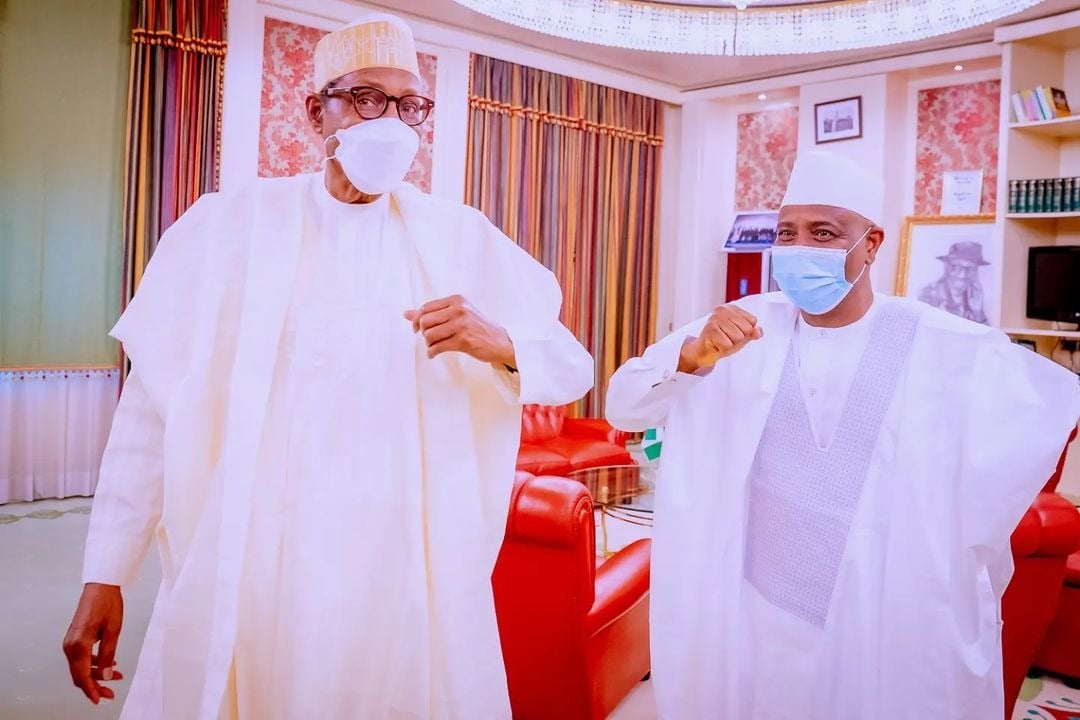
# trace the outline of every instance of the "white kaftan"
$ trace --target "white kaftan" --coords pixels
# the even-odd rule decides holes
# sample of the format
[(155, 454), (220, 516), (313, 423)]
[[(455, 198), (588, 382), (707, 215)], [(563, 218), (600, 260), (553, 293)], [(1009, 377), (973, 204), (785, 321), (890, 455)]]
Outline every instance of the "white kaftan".
[[(872, 313), (862, 320), (863, 348), (849, 378), (824, 383), (824, 388), (850, 387), (828, 442), (808, 437), (825, 415), (806, 395), (805, 336), (795, 340), (798, 312), (782, 295), (769, 293), (737, 303), (757, 317), (765, 335), (700, 377), (676, 372), (682, 340), (701, 331), (704, 318), (670, 335), (616, 372), (608, 391), (608, 418), (626, 431), (665, 424), (665, 442), (657, 484), (652, 573), (652, 657), (658, 706), (663, 720), (832, 720), (842, 718), (986, 720), (1003, 716), (999, 606), (1012, 569), (1008, 537), (1049, 474), (1080, 411), (1080, 387), (1074, 374), (1009, 342), (1002, 333), (909, 300), (877, 296)], [(914, 318), (909, 333), (902, 319)]]
[[(407, 185), (367, 207), (345, 206), (327, 195), (320, 175), (261, 182), (233, 196), (206, 196), (165, 235), (134, 301), (113, 333), (124, 342), (140, 382), (126, 389), (121, 407), (141, 403), (165, 422), (151, 427), (161, 459), (150, 476), (127, 473), (124, 448), (153, 455), (154, 438), (111, 444), (93, 513), (83, 580), (115, 583), (129, 580), (155, 525), (164, 579), (123, 718), (354, 718), (366, 720), (508, 718), (510, 712), (489, 580), (505, 527), (523, 402), (564, 403), (578, 398), (592, 383), (591, 359), (557, 319), (561, 297), (553, 277), (473, 210), (422, 195)], [(455, 353), (432, 359), (402, 313), (434, 298), (459, 293), (511, 335), (517, 358), (517, 376)]]

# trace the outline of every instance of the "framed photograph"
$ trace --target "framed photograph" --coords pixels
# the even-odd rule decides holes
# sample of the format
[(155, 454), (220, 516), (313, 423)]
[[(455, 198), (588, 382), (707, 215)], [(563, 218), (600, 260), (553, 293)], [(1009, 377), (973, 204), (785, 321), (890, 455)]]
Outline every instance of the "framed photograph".
[(994, 215), (920, 216), (906, 218), (900, 244), (895, 293), (899, 296), (914, 298), (969, 320), (984, 324), (996, 324), (1000, 300), (997, 279), (1001, 270), (996, 265), (1001, 257), (994, 231)]
[(775, 241), (778, 211), (761, 211), (737, 212), (722, 249), (730, 251), (760, 251), (771, 247)]
[(861, 96), (815, 104), (814, 110), (815, 128), (815, 142), (819, 144), (862, 137), (862, 117)]

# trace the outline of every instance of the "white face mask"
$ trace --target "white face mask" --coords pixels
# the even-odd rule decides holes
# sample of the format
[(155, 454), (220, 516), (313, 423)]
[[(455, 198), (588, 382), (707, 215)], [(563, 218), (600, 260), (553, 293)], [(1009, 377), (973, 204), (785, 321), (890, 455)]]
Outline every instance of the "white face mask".
[(352, 185), (358, 190), (369, 195), (378, 195), (391, 191), (402, 181), (411, 165), (419, 147), (419, 138), (417, 133), (397, 118), (379, 118), (358, 123), (350, 127), (339, 130), (333, 135), (339, 143), (333, 155), (328, 155), (328, 160), (337, 160)]

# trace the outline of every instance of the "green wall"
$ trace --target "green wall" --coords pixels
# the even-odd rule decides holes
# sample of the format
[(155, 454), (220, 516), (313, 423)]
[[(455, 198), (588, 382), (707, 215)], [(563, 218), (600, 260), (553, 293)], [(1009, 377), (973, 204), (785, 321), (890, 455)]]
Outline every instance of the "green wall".
[(0, 366), (106, 364), (115, 362), (116, 346), (106, 335), (119, 314), (122, 245), (123, 151), (129, 56), (129, 0), (0, 0)]

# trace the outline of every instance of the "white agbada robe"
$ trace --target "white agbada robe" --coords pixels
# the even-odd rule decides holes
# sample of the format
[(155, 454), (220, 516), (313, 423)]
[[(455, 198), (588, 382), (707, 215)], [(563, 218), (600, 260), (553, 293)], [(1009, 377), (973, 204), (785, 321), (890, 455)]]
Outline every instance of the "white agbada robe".
[[(757, 317), (765, 335), (701, 376), (676, 372), (682, 341), (701, 332), (705, 318), (678, 330), (617, 371), (608, 389), (608, 419), (626, 431), (665, 425), (665, 443), (658, 477), (651, 588), (653, 676), (661, 719), (831, 720), (841, 718), (986, 720), (1003, 716), (999, 601), (1013, 571), (1008, 537), (1049, 475), (1080, 410), (1077, 377), (988, 328), (910, 300), (877, 296), (870, 313), (853, 326), (823, 333), (798, 321), (795, 307), (779, 293), (745, 298), (739, 304)], [(814, 342), (834, 345), (836, 377), (825, 379)], [(885, 321), (895, 346), (874, 354), (877, 323)], [(908, 341), (896, 316), (916, 318)], [(809, 390), (850, 397), (815, 402)], [(899, 348), (894, 369), (888, 357)]]
[[(470, 208), (425, 196), (407, 186), (369, 206), (347, 206), (328, 196), (320, 175), (260, 182), (233, 197), (205, 196), (164, 237), (135, 299), (113, 332), (131, 356), (137, 380), (117, 411), (124, 434), (111, 442), (91, 521), (84, 580), (120, 584), (131, 578), (155, 524), (164, 577), (123, 718), (510, 718), (490, 581), (505, 525), (524, 402), (563, 404), (583, 395), (592, 382), (591, 358), (557, 319), (562, 295), (552, 275)], [(457, 353), (428, 360), (425, 346), (402, 312), (454, 292), (463, 295), (488, 318), (506, 327), (514, 343), (519, 374), (501, 371)], [(147, 454), (154, 442), (132, 442), (126, 417), (144, 415), (147, 404), (165, 421), (153, 429), (163, 443), (159, 483), (124, 474), (123, 452)]]

